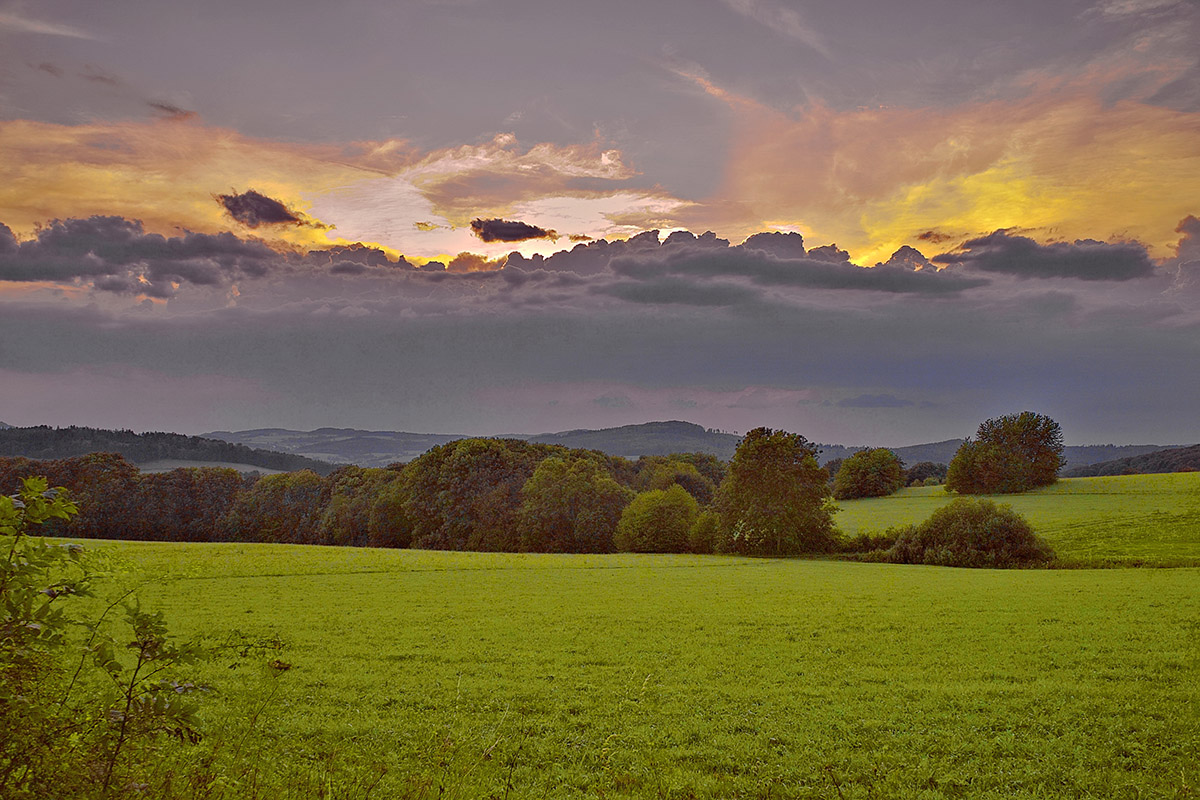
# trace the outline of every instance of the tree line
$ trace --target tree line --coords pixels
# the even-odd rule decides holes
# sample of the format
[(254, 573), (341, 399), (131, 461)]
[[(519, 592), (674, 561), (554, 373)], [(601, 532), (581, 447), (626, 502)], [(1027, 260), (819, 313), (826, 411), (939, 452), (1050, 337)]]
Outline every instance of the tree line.
[[(253, 478), (225, 468), (189, 468), (145, 474), (118, 454), (104, 453), (42, 462), (23, 457), (0, 458), (0, 487), (15, 486), (21, 478), (37, 474), (70, 490), (83, 510), (69, 523), (54, 521), (53, 533), (88, 538), (264, 542), (510, 552), (718, 552), (767, 555), (834, 552), (845, 547), (833, 523), (834, 499), (887, 495), (910, 480), (937, 480), (937, 465), (919, 464), (908, 472), (889, 449), (864, 450), (845, 459), (834, 475), (817, 464), (818, 447), (800, 435), (758, 427), (742, 437), (730, 463), (701, 452), (643, 457), (636, 461), (599, 452), (520, 440), (468, 438), (436, 446), (412, 462), (383, 468), (341, 467), (324, 477), (308, 469)], [(946, 488), (964, 494), (1017, 491), (1053, 481), (1060, 462), (1061, 433), (1053, 420), (1025, 412), (984, 422), (975, 440), (967, 439), (946, 472)]]

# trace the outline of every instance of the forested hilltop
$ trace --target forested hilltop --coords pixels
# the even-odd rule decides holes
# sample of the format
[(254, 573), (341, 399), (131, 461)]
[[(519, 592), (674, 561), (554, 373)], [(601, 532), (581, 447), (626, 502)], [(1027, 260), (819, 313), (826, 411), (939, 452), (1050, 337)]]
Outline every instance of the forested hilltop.
[(1117, 459), (1068, 469), (1064, 473), (1064, 477), (1084, 477), (1163, 473), (1200, 470), (1200, 444), (1194, 446), (1164, 449), (1145, 454)]
[(63, 459), (94, 453), (116, 453), (135, 464), (166, 460), (236, 463), (284, 472), (307, 469), (326, 476), (335, 469), (334, 465), (299, 455), (254, 448), (216, 439), (161, 432), (134, 433), (130, 430), (112, 430), (78, 427), (52, 428), (48, 426), (22, 427), (0, 426), (0, 456), (22, 457), (34, 459)]

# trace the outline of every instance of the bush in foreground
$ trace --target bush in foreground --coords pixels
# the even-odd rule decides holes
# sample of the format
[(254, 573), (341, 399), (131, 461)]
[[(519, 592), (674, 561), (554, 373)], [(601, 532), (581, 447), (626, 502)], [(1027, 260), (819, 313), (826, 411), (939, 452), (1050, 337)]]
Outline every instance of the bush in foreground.
[(958, 498), (936, 511), (922, 524), (902, 529), (888, 554), (888, 560), (897, 563), (921, 564), (962, 567), (1008, 568), (1035, 565), (1054, 558), (1053, 551), (1032, 529), (1026, 520), (1006, 505), (998, 505), (991, 501), (971, 498)]

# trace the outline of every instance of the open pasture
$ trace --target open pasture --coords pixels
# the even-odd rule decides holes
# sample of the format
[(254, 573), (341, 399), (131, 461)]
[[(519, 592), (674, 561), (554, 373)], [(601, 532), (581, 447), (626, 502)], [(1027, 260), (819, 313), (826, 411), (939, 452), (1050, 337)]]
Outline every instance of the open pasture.
[(205, 699), (209, 735), (191, 758), (216, 751), (212, 768), (226, 797), (667, 797), (878, 798), (1195, 797), (1200, 770), (1200, 570), (982, 571), (821, 561), (684, 556), (574, 556), (475, 554), (234, 544), (97, 543), (140, 574), (142, 603), (162, 609), (177, 633), (220, 643), (230, 636), (284, 643), (275, 656), (292, 667), (276, 674), (230, 656), (205, 664), (199, 677), (221, 690)]
[[(1200, 473), (1160, 474), (1064, 479), (1053, 485), (1022, 494), (990, 496), (996, 502), (1008, 504), (1027, 518), (1037, 532), (1051, 544), (1059, 557), (1068, 561), (1159, 564), (1164, 565), (1200, 565)], [(904, 488), (892, 496), (839, 502), (840, 511), (834, 518), (839, 528), (850, 534), (924, 521), (936, 509), (948, 503), (955, 496), (938, 487)]]

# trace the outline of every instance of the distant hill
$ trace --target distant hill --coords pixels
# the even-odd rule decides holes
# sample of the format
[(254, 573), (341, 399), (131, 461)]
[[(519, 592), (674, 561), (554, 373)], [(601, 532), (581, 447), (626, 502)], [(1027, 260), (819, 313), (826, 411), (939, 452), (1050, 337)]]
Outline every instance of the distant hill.
[(433, 447), (467, 437), (454, 434), (430, 434), (333, 428), (322, 428), (308, 432), (274, 428), (237, 431), (216, 431), (203, 434), (207, 438), (217, 439), (250, 447), (264, 448), (308, 457), (338, 464), (355, 464), (366, 467), (384, 467), (393, 463), (411, 461)]
[(80, 427), (54, 428), (39, 426), (27, 428), (7, 427), (0, 431), (0, 456), (22, 456), (35, 459), (59, 459), (99, 452), (118, 453), (138, 465), (167, 460), (202, 462), (220, 462), (280, 471), (310, 469), (321, 474), (328, 474), (336, 468), (333, 464), (297, 455), (253, 448), (216, 439), (157, 432), (137, 434), (129, 430), (109, 430)]
[(2, 422), (0, 422), (0, 430), (11, 429), (9, 428), (15, 427)]
[[(285, 452), (336, 463), (380, 466), (412, 460), (435, 446), (466, 437), (466, 434), (428, 434), (336, 428), (325, 428), (309, 431), (268, 428), (239, 431), (215, 431), (202, 436), (250, 446)], [(668, 421), (637, 424), (597, 430), (585, 429), (531, 435), (517, 434), (492, 438), (512, 438), (576, 448), (600, 450), (611, 455), (630, 457), (687, 452), (709, 453), (727, 461), (732, 458), (740, 436), (681, 421)], [(1170, 447), (1155, 445), (1093, 445), (1066, 447), (1065, 458), (1070, 466), (1081, 466), (1118, 457), (1137, 455)], [(908, 466), (924, 461), (948, 464), (963, 440), (953, 440), (891, 448)], [(866, 447), (817, 443), (821, 465), (836, 458), (844, 458)]]
[(1063, 473), (1064, 477), (1081, 477), (1110, 476), (1128, 474), (1140, 474), (1163, 473), (1196, 470), (1200, 471), (1200, 444), (1191, 446), (1162, 449), (1153, 452), (1070, 468)]
[(708, 453), (724, 460), (731, 459), (740, 439), (737, 435), (706, 429), (699, 425), (680, 421), (648, 423), (596, 430), (577, 430), (518, 437), (534, 442), (560, 445), (570, 448), (600, 450), (608, 454), (635, 458), (645, 455), (667, 455), (672, 453), (695, 452)]

